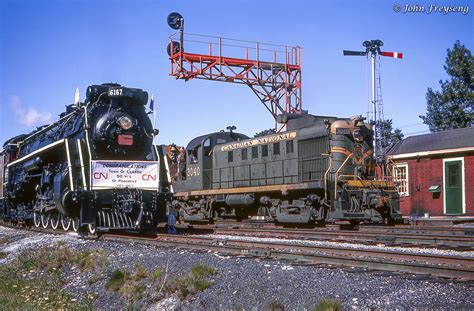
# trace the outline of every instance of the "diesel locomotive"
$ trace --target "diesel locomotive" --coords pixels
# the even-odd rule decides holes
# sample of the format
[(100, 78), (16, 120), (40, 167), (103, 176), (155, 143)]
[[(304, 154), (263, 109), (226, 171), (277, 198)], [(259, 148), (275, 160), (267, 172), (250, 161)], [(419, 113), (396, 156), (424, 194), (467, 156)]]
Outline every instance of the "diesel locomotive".
[(252, 138), (232, 131), (211, 133), (192, 139), (186, 147), (186, 165), (184, 173), (176, 177), (172, 184), (174, 198), (167, 209), (186, 222), (210, 222), (231, 217), (237, 221), (252, 218), (284, 224), (308, 224), (334, 222), (355, 224), (364, 221), (391, 222), (401, 218), (397, 188), (393, 181), (376, 179), (376, 165), (373, 153), (373, 131), (371, 125), (365, 123), (363, 117), (343, 118), (316, 116), (308, 114), (287, 114), (279, 116), (279, 122), (286, 124), (286, 131), (275, 134)]
[(6, 141), (1, 152), (1, 178), (0, 209), (3, 219), (20, 223), (31, 223), (38, 227), (51, 227), (55, 229), (61, 226), (65, 231), (72, 227), (75, 232), (82, 228), (93, 233), (97, 230), (121, 229), (126, 230), (138, 230), (155, 226), (160, 214), (160, 204), (165, 207), (166, 191), (162, 191), (163, 186), (160, 167), (161, 157), (160, 150), (153, 145), (153, 139), (157, 132), (153, 127), (146, 111), (148, 93), (140, 89), (124, 87), (118, 84), (110, 84), (92, 85), (88, 87), (85, 102), (77, 102), (66, 107), (66, 111), (60, 115), (59, 119), (51, 124), (40, 127), (31, 133), (18, 136)]

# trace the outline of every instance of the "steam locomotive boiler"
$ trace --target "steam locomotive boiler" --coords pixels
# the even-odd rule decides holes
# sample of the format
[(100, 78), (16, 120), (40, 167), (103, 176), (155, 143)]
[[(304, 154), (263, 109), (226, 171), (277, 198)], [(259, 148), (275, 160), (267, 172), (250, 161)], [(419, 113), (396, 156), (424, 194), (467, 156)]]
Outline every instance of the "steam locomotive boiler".
[(373, 132), (370, 125), (364, 122), (363, 117), (343, 118), (314, 116), (307, 114), (287, 114), (279, 116), (280, 123), (286, 123), (287, 131), (265, 136), (252, 138), (233, 132), (217, 132), (195, 138), (186, 147), (186, 167), (173, 183), (174, 199), (168, 208), (186, 222), (207, 222), (227, 218), (239, 220), (253, 218), (285, 224), (309, 224), (317, 222), (331, 222), (392, 221), (400, 218), (398, 193), (394, 183), (388, 180), (375, 180), (375, 164), (373, 154)]
[(122, 229), (135, 230), (156, 225), (160, 205), (164, 199), (159, 169), (160, 161), (159, 150), (153, 146), (153, 137), (157, 134), (145, 110), (149, 95), (143, 90), (110, 83), (88, 86), (85, 102), (69, 105), (56, 122), (39, 128), (31, 133), (12, 138), (5, 143), (1, 152), (2, 184), (0, 199), (4, 219), (17, 222), (31, 222), (36, 226), (68, 229), (72, 226), (74, 231), (84, 228), (92, 233), (98, 230)]

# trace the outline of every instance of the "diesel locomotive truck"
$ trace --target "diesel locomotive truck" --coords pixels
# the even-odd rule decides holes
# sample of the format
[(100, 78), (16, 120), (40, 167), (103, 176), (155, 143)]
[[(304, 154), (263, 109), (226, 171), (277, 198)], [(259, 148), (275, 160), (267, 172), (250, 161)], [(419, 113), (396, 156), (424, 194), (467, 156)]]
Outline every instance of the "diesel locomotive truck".
[(275, 134), (253, 138), (232, 131), (212, 133), (194, 138), (185, 148), (186, 156), (185, 173), (180, 175), (172, 182), (173, 200), (168, 206), (168, 213), (174, 213), (182, 220), (188, 222), (209, 222), (227, 218), (232, 218), (238, 221), (249, 218), (271, 221), (283, 224), (305, 224), (344, 221), (355, 223), (363, 221), (381, 221), (390, 222), (401, 218), (397, 188), (392, 181), (375, 179), (376, 164), (373, 155), (373, 130), (361, 117), (343, 118), (316, 116), (308, 114), (287, 114), (279, 116), (279, 122), (286, 124), (288, 130)]

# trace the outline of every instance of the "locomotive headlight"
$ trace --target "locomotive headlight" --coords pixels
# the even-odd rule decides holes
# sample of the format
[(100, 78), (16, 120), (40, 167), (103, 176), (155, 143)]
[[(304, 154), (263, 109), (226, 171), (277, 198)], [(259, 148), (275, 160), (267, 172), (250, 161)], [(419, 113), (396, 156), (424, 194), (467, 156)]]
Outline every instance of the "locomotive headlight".
[(355, 141), (358, 142), (362, 142), (364, 139), (364, 137), (362, 133), (359, 129), (357, 129), (353, 131), (353, 136)]
[(130, 129), (133, 125), (133, 122), (130, 117), (124, 116), (118, 120), (118, 123), (122, 129), (126, 130)]

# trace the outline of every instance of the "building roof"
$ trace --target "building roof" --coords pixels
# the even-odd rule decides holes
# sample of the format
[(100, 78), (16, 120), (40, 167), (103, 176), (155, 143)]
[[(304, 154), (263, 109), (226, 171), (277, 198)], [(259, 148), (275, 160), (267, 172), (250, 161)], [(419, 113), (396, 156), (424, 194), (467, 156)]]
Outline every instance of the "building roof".
[(474, 147), (474, 127), (469, 127), (467, 128), (457, 129), (414, 136), (411, 136), (406, 138), (394, 145), (392, 149), (388, 151), (388, 154), (394, 155), (430, 151), (434, 151), (463, 148), (470, 147)]

